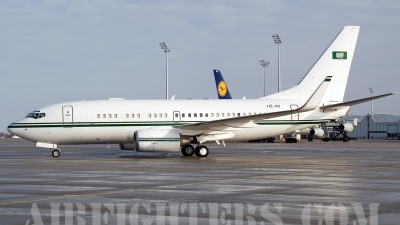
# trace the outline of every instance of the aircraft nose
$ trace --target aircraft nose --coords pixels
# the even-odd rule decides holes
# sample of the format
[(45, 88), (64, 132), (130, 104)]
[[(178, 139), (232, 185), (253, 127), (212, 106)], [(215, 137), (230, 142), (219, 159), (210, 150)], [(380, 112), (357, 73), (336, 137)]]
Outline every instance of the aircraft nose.
[(13, 127), (13, 123), (11, 124), (7, 127), (7, 131), (11, 134), (17, 135), (13, 132), (16, 132), (14, 131), (15, 129)]
[(10, 124), (7, 128), (7, 131), (11, 134), (21, 137), (20, 130), (22, 129), (18, 129), (16, 128), (14, 123)]

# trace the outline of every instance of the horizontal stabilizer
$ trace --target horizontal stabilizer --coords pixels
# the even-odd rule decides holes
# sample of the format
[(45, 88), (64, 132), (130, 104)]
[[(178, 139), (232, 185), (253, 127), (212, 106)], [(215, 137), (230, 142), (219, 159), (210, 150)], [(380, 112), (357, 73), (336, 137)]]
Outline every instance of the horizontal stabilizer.
[(355, 105), (373, 100), (389, 96), (399, 93), (397, 92), (392, 92), (394, 93), (390, 93), (376, 96), (372, 97), (365, 98), (351, 101), (345, 102), (329, 105), (323, 106), (319, 108), (323, 110), (329, 109), (330, 110), (335, 109), (339, 109), (341, 108), (350, 106)]

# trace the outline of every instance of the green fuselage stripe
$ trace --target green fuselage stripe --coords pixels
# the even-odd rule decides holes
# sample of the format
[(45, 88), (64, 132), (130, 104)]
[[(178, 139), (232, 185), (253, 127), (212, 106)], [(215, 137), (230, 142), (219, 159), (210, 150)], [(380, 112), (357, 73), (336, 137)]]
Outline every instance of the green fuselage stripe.
[[(174, 122), (168, 121), (166, 122), (159, 121), (155, 122), (95, 122), (91, 123), (89, 122), (80, 123), (78, 122), (61, 124), (63, 123), (14, 123), (8, 126), (8, 128), (53, 128), (72, 127), (77, 127), (81, 128), (86, 127), (125, 127), (148, 126), (173, 126), (178, 127), (182, 125), (195, 123), (202, 122), (207, 122), (205, 121), (188, 121)], [(256, 121), (255, 124), (260, 125), (290, 125), (297, 124), (301, 125), (310, 124), (318, 124), (326, 122), (328, 121), (323, 120), (280, 120), (262, 120), (260, 121)]]
[(139, 141), (155, 142), (172, 142), (177, 141), (175, 142), (180, 142), (180, 139), (178, 138), (166, 138), (162, 139), (164, 138), (159, 139), (155, 138), (139, 138)]

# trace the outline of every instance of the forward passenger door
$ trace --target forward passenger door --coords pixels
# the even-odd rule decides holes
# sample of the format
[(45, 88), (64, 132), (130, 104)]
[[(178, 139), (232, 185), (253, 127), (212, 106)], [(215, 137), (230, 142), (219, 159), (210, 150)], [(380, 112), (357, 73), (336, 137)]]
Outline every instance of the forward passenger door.
[(73, 107), (70, 105), (66, 106), (63, 106), (62, 109), (63, 125), (64, 128), (72, 128), (73, 126)]

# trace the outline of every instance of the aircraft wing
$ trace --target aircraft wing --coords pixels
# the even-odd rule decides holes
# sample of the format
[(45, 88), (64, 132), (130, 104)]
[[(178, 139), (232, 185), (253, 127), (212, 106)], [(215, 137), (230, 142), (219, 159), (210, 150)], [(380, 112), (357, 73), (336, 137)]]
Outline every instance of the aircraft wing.
[(320, 109), (325, 110), (330, 110), (339, 109), (341, 108), (350, 106), (366, 102), (377, 99), (393, 95), (399, 93), (397, 92), (392, 92), (394, 93), (389, 93), (372, 97), (364, 98), (356, 100), (345, 102), (329, 105), (324, 106), (320, 107)]
[(264, 119), (268, 119), (298, 113), (314, 110), (318, 108), (324, 95), (330, 81), (332, 77), (328, 75), (322, 82), (319, 86), (305, 103), (304, 105), (297, 109), (280, 111), (254, 115), (223, 119), (219, 120), (215, 120), (196, 123), (178, 126), (176, 128), (188, 130), (204, 130), (208, 129), (213, 130), (222, 130), (228, 127), (233, 128), (245, 128), (257, 126), (253, 121)]

